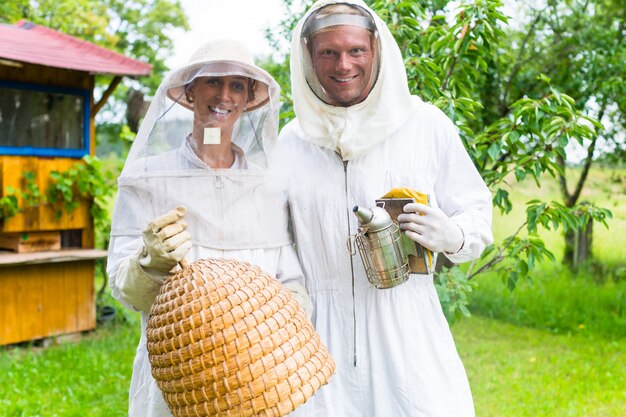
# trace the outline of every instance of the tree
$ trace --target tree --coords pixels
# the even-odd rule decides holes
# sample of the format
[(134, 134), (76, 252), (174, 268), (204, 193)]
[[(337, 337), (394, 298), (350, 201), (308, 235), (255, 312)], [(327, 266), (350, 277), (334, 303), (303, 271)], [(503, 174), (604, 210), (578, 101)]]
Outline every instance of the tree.
[[(187, 20), (179, 0), (38, 0), (17, 0), (0, 4), (0, 23), (13, 23), (22, 18), (91, 42), (153, 65), (151, 76), (142, 79), (141, 84), (127, 80), (117, 90), (115, 96), (117, 102), (136, 103), (139, 109), (143, 106), (143, 102), (137, 102), (136, 90), (146, 94), (153, 94), (167, 69), (165, 59), (172, 53), (173, 43), (167, 34), (175, 29), (190, 29)], [(97, 79), (97, 85), (106, 85), (111, 81), (100, 75)], [(136, 114), (137, 108), (128, 109), (130, 114)], [(115, 109), (123, 115), (126, 104), (120, 109)], [(137, 120), (129, 120), (134, 126)]]
[[(623, 133), (626, 126), (626, 44), (623, 37), (626, 32), (626, 11), (622, 2), (612, 1), (569, 0), (565, 1), (527, 1), (518, 13), (524, 22), (518, 29), (507, 31), (507, 41), (503, 45), (506, 52), (498, 56), (492, 66), (496, 83), (492, 91), (485, 90), (481, 102), (491, 102), (491, 115), (506, 115), (510, 110), (509, 103), (526, 95), (541, 95), (542, 85), (535, 75), (543, 72), (549, 79), (552, 86), (575, 99), (574, 105), (580, 112), (603, 122), (605, 127), (596, 135), (583, 141), (580, 147), (585, 154), (580, 163), (580, 172), (573, 185), (569, 184), (565, 174), (566, 158), (557, 154), (556, 159), (561, 169), (558, 175), (563, 203), (568, 208), (574, 207), (579, 201), (590, 168), (600, 150), (615, 161), (622, 160), (626, 152)], [(575, 237), (578, 233), (569, 229), (565, 234), (565, 247), (564, 262), (571, 267), (581, 259), (575, 259), (576, 246)]]
[[(528, 69), (516, 63), (515, 57), (522, 54), (524, 49), (513, 42), (520, 33), (509, 26), (507, 17), (502, 13), (503, 3), (498, 0), (463, 1), (453, 10), (451, 1), (443, 0), (399, 1), (376, 0), (368, 2), (388, 25), (403, 52), (411, 91), (441, 108), (456, 124), (465, 147), (494, 195), (493, 204), (506, 214), (513, 208), (508, 191), (511, 182), (533, 180), (539, 185), (543, 174), (562, 175), (567, 144), (577, 142), (583, 146), (597, 138), (603, 127), (571, 97), (563, 93), (540, 71)], [(555, 259), (537, 233), (540, 228), (562, 228), (566, 231), (577, 230), (591, 218), (604, 223), (611, 214), (608, 210), (589, 205), (565, 205), (559, 202), (535, 199), (527, 202), (526, 216), (515, 233), (486, 250), (477, 268), (473, 265), (464, 273), (457, 266), (438, 274), (437, 288), (449, 318), (460, 313), (466, 313), (467, 293), (472, 289), (468, 282), (482, 272), (493, 269), (512, 290), (519, 279), (528, 277), (538, 260)], [(293, 12), (293, 2), (285, 1), (291, 17), (281, 23), (282, 32), (289, 31), (303, 12)], [(510, 74), (521, 74), (535, 86), (531, 92)], [(516, 86), (515, 94), (507, 91)]]

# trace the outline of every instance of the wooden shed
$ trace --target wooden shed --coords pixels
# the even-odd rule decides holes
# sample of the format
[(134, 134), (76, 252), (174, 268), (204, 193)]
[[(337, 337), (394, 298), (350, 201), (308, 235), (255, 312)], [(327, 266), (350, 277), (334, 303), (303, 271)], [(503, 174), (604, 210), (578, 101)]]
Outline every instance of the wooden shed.
[[(13, 25), (0, 25), (0, 187), (1, 197), (24, 186), (26, 173), (39, 190), (45, 190), (51, 182), (51, 171), (64, 172), (87, 155), (93, 155), (95, 148), (95, 116), (124, 76), (137, 77), (149, 74), (152, 66), (90, 43), (39, 25), (21, 21)], [(48, 205), (28, 207), (11, 216), (0, 218), (0, 300), (0, 345), (8, 344), (93, 329), (96, 324), (96, 315), (94, 279), (95, 260), (106, 256), (106, 251), (94, 249), (94, 230), (88, 202), (83, 200), (77, 209), (60, 214)], [(96, 74), (112, 75), (111, 83), (98, 102), (93, 99)]]

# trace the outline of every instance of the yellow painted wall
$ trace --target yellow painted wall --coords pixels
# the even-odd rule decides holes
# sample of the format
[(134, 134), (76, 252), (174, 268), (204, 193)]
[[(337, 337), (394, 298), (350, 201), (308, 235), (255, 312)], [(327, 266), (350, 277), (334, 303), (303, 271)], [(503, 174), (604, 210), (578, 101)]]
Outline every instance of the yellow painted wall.
[(94, 274), (94, 261), (69, 262), (0, 267), (0, 341), (1, 345), (93, 329), (96, 324)]
[[(91, 217), (89, 213), (89, 201), (83, 201), (78, 208), (69, 213), (63, 212), (61, 217), (57, 217), (55, 208), (49, 205), (45, 205), (35, 208), (29, 208), (13, 217), (3, 221), (0, 231), (5, 232), (49, 231), (56, 230), (81, 229), (91, 229)], [(51, 183), (50, 173), (55, 170), (60, 172), (68, 170), (72, 165), (81, 160), (66, 158), (49, 158), (0, 155), (0, 170), (2, 190), (5, 194), (8, 187), (23, 190), (25, 185), (24, 173), (29, 171), (35, 173), (36, 183), (43, 194)]]

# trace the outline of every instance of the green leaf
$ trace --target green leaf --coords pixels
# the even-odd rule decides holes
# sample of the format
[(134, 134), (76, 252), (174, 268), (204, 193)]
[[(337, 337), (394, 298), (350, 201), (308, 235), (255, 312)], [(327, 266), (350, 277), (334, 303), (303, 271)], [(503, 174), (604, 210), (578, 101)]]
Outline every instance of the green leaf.
[(501, 149), (500, 144), (497, 142), (493, 142), (487, 151), (492, 161), (497, 161), (499, 157)]
[(519, 277), (517, 272), (510, 272), (507, 278), (507, 286), (510, 291), (514, 291), (515, 288)]

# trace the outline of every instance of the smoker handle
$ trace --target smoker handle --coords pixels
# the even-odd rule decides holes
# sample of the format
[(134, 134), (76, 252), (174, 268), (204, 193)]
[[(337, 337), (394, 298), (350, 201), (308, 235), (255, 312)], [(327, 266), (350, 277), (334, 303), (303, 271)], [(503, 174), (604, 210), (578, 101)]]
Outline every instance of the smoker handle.
[(350, 235), (347, 239), (346, 241), (347, 249), (350, 255), (353, 256), (356, 254), (355, 245), (356, 235)]

